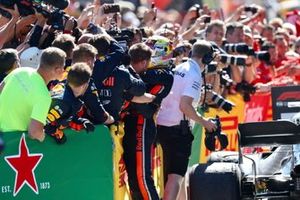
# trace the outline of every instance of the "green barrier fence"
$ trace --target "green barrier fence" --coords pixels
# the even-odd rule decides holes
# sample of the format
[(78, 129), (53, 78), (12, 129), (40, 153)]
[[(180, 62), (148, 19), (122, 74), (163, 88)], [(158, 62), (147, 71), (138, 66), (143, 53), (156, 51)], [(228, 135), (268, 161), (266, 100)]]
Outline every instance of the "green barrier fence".
[(86, 131), (77, 132), (70, 130), (66, 130), (67, 142), (62, 145), (56, 144), (54, 140), (47, 135), (45, 141), (41, 143), (35, 140), (31, 140), (26, 133), (16, 132), (4, 133), (3, 136), (6, 146), (4, 151), (0, 156), (0, 200), (8, 200), (12, 199), (27, 200), (97, 200), (113, 200), (112, 140), (109, 132), (107, 128), (103, 126), (97, 126), (93, 133), (86, 134)]

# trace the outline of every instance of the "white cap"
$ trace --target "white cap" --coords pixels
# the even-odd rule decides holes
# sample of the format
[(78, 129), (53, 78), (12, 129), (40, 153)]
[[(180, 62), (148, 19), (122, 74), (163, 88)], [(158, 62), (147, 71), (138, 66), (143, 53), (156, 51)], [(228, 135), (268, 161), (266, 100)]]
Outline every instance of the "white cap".
[(35, 68), (35, 69), (39, 67), (41, 55), (42, 54), (42, 50), (41, 50), (36, 47), (30, 47), (22, 52), (20, 56), (20, 63), (21, 67), (28, 67)]

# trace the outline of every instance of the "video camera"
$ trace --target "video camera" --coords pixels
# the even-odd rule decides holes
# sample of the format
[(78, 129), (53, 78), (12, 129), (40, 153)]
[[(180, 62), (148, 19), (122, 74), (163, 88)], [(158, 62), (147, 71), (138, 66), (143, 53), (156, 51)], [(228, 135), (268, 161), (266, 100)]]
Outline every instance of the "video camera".
[(14, 9), (14, 5), (16, 4), (18, 8), (19, 12), (21, 16), (25, 16), (35, 14), (35, 10), (40, 13), (43, 14), (44, 17), (48, 19), (47, 23), (57, 30), (63, 30), (64, 28), (64, 18), (69, 18), (65, 14), (63, 10), (64, 9), (69, 5), (69, 1), (67, 0), (15, 0), (0, 0), (0, 5), (2, 5), (7, 8), (12, 9)]
[(236, 53), (243, 54), (250, 56), (253, 56), (261, 61), (268, 62), (270, 61), (270, 53), (269, 55), (268, 51), (257, 51), (257, 52), (253, 50), (254, 49), (250, 47), (245, 43), (237, 43), (235, 44), (225, 44), (224, 48), (226, 52), (232, 53)]
[(119, 30), (110, 30), (106, 32), (117, 41), (118, 41), (118, 42), (124, 50), (124, 51), (128, 50), (128, 44), (132, 41), (134, 37), (134, 33), (131, 30), (127, 29), (123, 29)]

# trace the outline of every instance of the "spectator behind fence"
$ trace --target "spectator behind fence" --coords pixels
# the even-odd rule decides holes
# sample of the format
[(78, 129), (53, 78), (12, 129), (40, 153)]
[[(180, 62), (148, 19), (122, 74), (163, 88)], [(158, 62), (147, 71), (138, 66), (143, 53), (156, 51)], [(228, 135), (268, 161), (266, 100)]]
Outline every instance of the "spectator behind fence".
[(28, 131), (29, 135), (32, 139), (36, 139), (42, 142), (45, 136), (43, 129), (51, 102), (51, 98), (48, 90), (46, 86), (49, 82), (51, 80), (60, 78), (63, 72), (66, 55), (63, 51), (57, 48), (51, 47), (44, 50), (41, 57), (41, 62), (39, 67), (37, 70), (30, 68), (18, 68), (8, 75), (0, 84), (0, 132), (17, 131)]

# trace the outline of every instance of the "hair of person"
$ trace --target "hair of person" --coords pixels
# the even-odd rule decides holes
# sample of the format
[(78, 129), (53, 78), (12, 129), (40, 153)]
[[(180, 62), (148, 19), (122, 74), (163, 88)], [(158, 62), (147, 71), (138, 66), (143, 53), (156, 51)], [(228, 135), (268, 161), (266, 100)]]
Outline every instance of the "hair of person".
[(297, 31), (295, 25), (291, 24), (292, 23), (285, 22), (284, 24), (283, 22), (282, 28), (286, 30), (288, 30), (286, 31), (290, 34), (288, 35), (296, 35), (297, 33)]
[(263, 32), (267, 30), (274, 31), (274, 27), (273, 26), (269, 24), (265, 24), (262, 29), (261, 34), (265, 33)]
[(97, 56), (98, 52), (96, 48), (90, 44), (87, 43), (83, 43), (79, 45), (73, 50), (73, 55), (72, 62), (75, 63), (79, 62), (83, 62), (87, 59), (89, 59), (93, 58)]
[(89, 44), (93, 45), (97, 50), (99, 56), (104, 56), (109, 53), (111, 41), (109, 36), (105, 34), (96, 34), (98, 35), (94, 35), (94, 37), (89, 40)]
[(45, 49), (44, 49), (41, 56), (40, 64), (39, 68), (42, 69), (50, 70), (58, 66), (63, 66), (65, 65), (66, 53), (62, 50), (56, 47), (49, 47)]
[(204, 55), (209, 53), (213, 53), (212, 47), (210, 43), (204, 40), (198, 40), (197, 42), (193, 44), (192, 49), (192, 53), (191, 57), (199, 58), (203, 58)]
[(207, 26), (206, 30), (206, 34), (209, 33), (211, 33), (214, 27), (218, 27), (223, 29), (224, 31), (225, 29), (225, 25), (223, 21), (219, 20), (214, 20), (210, 22)]
[(133, 63), (137, 63), (145, 60), (149, 60), (151, 59), (152, 51), (150, 47), (143, 43), (139, 43), (132, 45), (129, 50), (128, 53), (130, 56), (132, 64)]
[(89, 43), (89, 41), (95, 36), (93, 34), (89, 33), (84, 33), (84, 35), (83, 33), (79, 39), (78, 38), (78, 43), (76, 44)]
[(286, 43), (286, 41), (283, 35), (277, 34), (276, 36), (275, 34), (274, 43), (275, 44), (279, 41), (285, 41)]
[(74, 63), (76, 64), (72, 65), (68, 73), (67, 80), (68, 84), (73, 85), (71, 86), (77, 87), (81, 86), (89, 82), (90, 78), (92, 74), (92, 71), (89, 66), (85, 63)]
[(244, 26), (242, 23), (238, 22), (234, 22), (232, 23), (228, 23), (226, 26), (226, 32), (225, 37), (226, 35), (226, 38), (229, 33), (230, 35), (237, 29), (243, 29), (243, 25)]
[(59, 34), (52, 43), (52, 46), (55, 47), (59, 48), (64, 51), (67, 55), (67, 57), (71, 57), (73, 49), (74, 49), (76, 45), (75, 44), (75, 38), (72, 36), (68, 34)]
[(0, 70), (0, 74), (7, 73), (11, 70), (13, 69), (14, 65), (15, 62), (18, 61), (18, 52), (14, 49), (1, 49), (0, 52), (0, 61), (1, 65)]
[(281, 18), (277, 17), (272, 19), (269, 21), (269, 24), (273, 26), (274, 28), (277, 24), (279, 27), (282, 27), (283, 23), (283, 20)]

